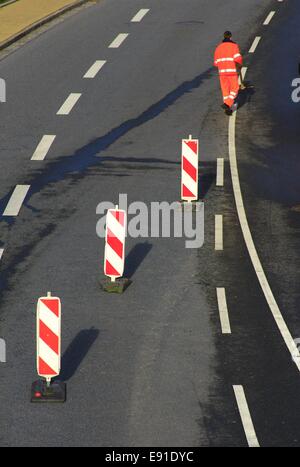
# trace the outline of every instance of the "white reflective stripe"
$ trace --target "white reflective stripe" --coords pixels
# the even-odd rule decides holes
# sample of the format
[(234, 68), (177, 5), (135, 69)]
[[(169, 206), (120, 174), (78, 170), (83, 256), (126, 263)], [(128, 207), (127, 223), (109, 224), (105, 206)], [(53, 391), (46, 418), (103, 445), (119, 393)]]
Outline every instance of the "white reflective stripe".
[(234, 58), (229, 57), (227, 58), (221, 58), (216, 60), (215, 62), (217, 63), (227, 61), (232, 61), (233, 63), (234, 59)]
[(231, 91), (233, 92), (230, 92), (231, 95), (236, 96), (237, 94), (238, 93)]
[(219, 73), (232, 72), (236, 72), (236, 69), (219, 69)]
[(224, 96), (223, 98), (224, 100), (229, 98), (229, 96)]
[(41, 338), (39, 338), (38, 343), (38, 355), (53, 371), (57, 374), (59, 374), (60, 370), (60, 356), (53, 351)]
[(232, 96), (228, 96), (228, 99), (230, 99), (234, 100), (235, 98)]
[(60, 332), (60, 325), (59, 318), (50, 310), (48, 308), (41, 300), (39, 303), (39, 318), (52, 332), (58, 336), (59, 336)]
[(187, 172), (183, 171), (182, 172), (182, 184), (186, 186), (189, 190), (190, 191), (196, 196), (197, 192), (197, 181), (194, 180)]
[(124, 262), (118, 255), (110, 246), (107, 242), (106, 247), (105, 255), (106, 261), (108, 261), (119, 274), (121, 277), (124, 271)]
[(198, 160), (197, 153), (196, 153), (187, 145), (185, 141), (183, 143), (182, 151), (183, 157), (185, 157), (193, 167), (197, 168), (198, 166)]
[(232, 57), (236, 58), (241, 56), (241, 54), (239, 53), (236, 54)]
[(111, 231), (114, 236), (124, 243), (125, 233), (125, 229), (112, 213), (111, 211), (108, 211), (107, 215), (106, 224), (107, 228)]

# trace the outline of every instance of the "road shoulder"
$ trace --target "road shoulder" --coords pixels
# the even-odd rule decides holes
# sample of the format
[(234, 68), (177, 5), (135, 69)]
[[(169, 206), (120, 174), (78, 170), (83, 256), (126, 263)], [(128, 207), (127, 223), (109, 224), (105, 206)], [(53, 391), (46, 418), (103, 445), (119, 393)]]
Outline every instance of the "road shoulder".
[(0, 33), (0, 50), (4, 49), (31, 32), (52, 20), (65, 13), (88, 2), (90, 0), (53, 0), (50, 5), (46, 0), (19, 0), (18, 2), (11, 4), (0, 10), (0, 22), (2, 26)]

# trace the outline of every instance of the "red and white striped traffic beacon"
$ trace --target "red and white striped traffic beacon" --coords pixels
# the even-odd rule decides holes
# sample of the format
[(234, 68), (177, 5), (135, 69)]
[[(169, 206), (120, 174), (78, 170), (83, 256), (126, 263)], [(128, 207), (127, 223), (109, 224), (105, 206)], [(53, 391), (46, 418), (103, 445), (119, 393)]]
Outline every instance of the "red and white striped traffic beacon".
[(108, 292), (115, 292), (122, 293), (130, 283), (129, 279), (123, 278), (125, 262), (125, 243), (127, 223), (126, 212), (117, 206), (113, 209), (107, 210), (106, 223), (105, 250), (104, 255), (104, 273), (110, 280), (103, 282), (103, 289)]
[(65, 398), (65, 384), (61, 382), (56, 381), (52, 383), (51, 380), (60, 375), (61, 363), (61, 302), (59, 297), (53, 297), (49, 291), (47, 297), (39, 297), (37, 307), (37, 320), (36, 324), (37, 344), (36, 354), (37, 366), (37, 373), (44, 379), (33, 382), (32, 389), (32, 402), (43, 401), (55, 401), (64, 402)]
[(106, 222), (105, 252), (104, 257), (104, 272), (106, 276), (110, 277), (113, 282), (118, 278), (122, 276), (124, 272), (125, 256), (125, 245), (126, 223), (126, 211), (119, 209), (117, 205), (115, 209), (109, 209), (107, 213)]
[(198, 139), (193, 139), (190, 134), (189, 139), (182, 139), (182, 154), (181, 158), (182, 162), (181, 169), (181, 200), (189, 202), (198, 200), (198, 179), (199, 149), (199, 143)]
[(37, 369), (38, 375), (45, 378), (49, 382), (60, 373), (61, 357), (61, 300), (57, 297), (49, 296), (39, 298), (37, 308)]

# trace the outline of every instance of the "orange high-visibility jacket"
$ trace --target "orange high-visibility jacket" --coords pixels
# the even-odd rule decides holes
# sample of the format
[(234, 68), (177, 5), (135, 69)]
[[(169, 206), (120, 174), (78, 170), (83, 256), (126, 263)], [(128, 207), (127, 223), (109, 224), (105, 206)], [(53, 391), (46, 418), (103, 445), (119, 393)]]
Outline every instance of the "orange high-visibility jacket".
[(237, 44), (231, 41), (222, 42), (216, 49), (214, 57), (214, 64), (219, 70), (219, 75), (237, 75), (236, 63), (242, 64), (242, 57), (239, 48)]

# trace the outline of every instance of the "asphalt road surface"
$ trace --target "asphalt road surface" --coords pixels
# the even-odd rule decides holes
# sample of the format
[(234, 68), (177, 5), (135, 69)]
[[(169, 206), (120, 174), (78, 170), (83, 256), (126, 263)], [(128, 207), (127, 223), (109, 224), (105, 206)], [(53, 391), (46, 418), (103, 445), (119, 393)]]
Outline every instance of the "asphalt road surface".
[[(0, 363), (0, 446), (8, 446), (280, 446), (300, 446), (300, 374), (288, 347), (300, 334), (299, 299), (300, 204), (299, 171), (299, 126), (300, 104), (292, 102), (292, 81), (297, 77), (300, 41), (298, 0), (226, 0), (102, 0), (44, 28), (43, 32), (0, 58), (0, 76), (7, 81), (7, 102), (0, 105), (0, 246), (3, 250), (0, 274), (0, 335), (7, 344), (7, 363)], [(126, 245), (126, 274), (133, 282), (123, 295), (105, 294), (98, 285), (103, 273), (104, 240), (96, 236), (97, 206), (101, 201), (118, 202), (119, 193), (128, 194), (128, 202), (178, 201), (180, 191), (180, 142), (190, 134), (200, 139), (200, 197), (205, 203), (205, 242), (203, 248), (187, 249), (183, 238), (129, 238)], [(30, 404), (30, 384), (37, 378), (35, 364), (36, 300), (50, 290), (62, 299), (62, 370), (60, 378), (68, 383), (66, 404)], [(246, 80), (255, 85), (240, 96), (240, 110), (230, 119), (220, 110), (221, 98), (217, 74), (212, 65), (213, 52), (225, 29), (231, 29), (242, 50), (247, 68)], [(4, 215), (16, 185), (26, 186), (27, 194), (17, 215)], [(31, 159), (44, 135), (56, 135), (41, 161)], [(223, 250), (215, 251), (215, 215), (223, 215)], [(227, 316), (221, 294), (225, 292), (231, 333), (222, 333), (219, 304)], [(71, 93), (79, 94), (68, 115), (56, 114)], [(217, 158), (225, 159), (224, 186), (216, 186)], [(82, 78), (97, 59), (107, 61), (93, 79)], [(143, 8), (150, 9), (138, 22), (130, 21)], [(239, 182), (244, 202), (236, 204)], [(235, 149), (239, 179), (235, 172)], [(116, 38), (118, 47), (109, 47)]]

